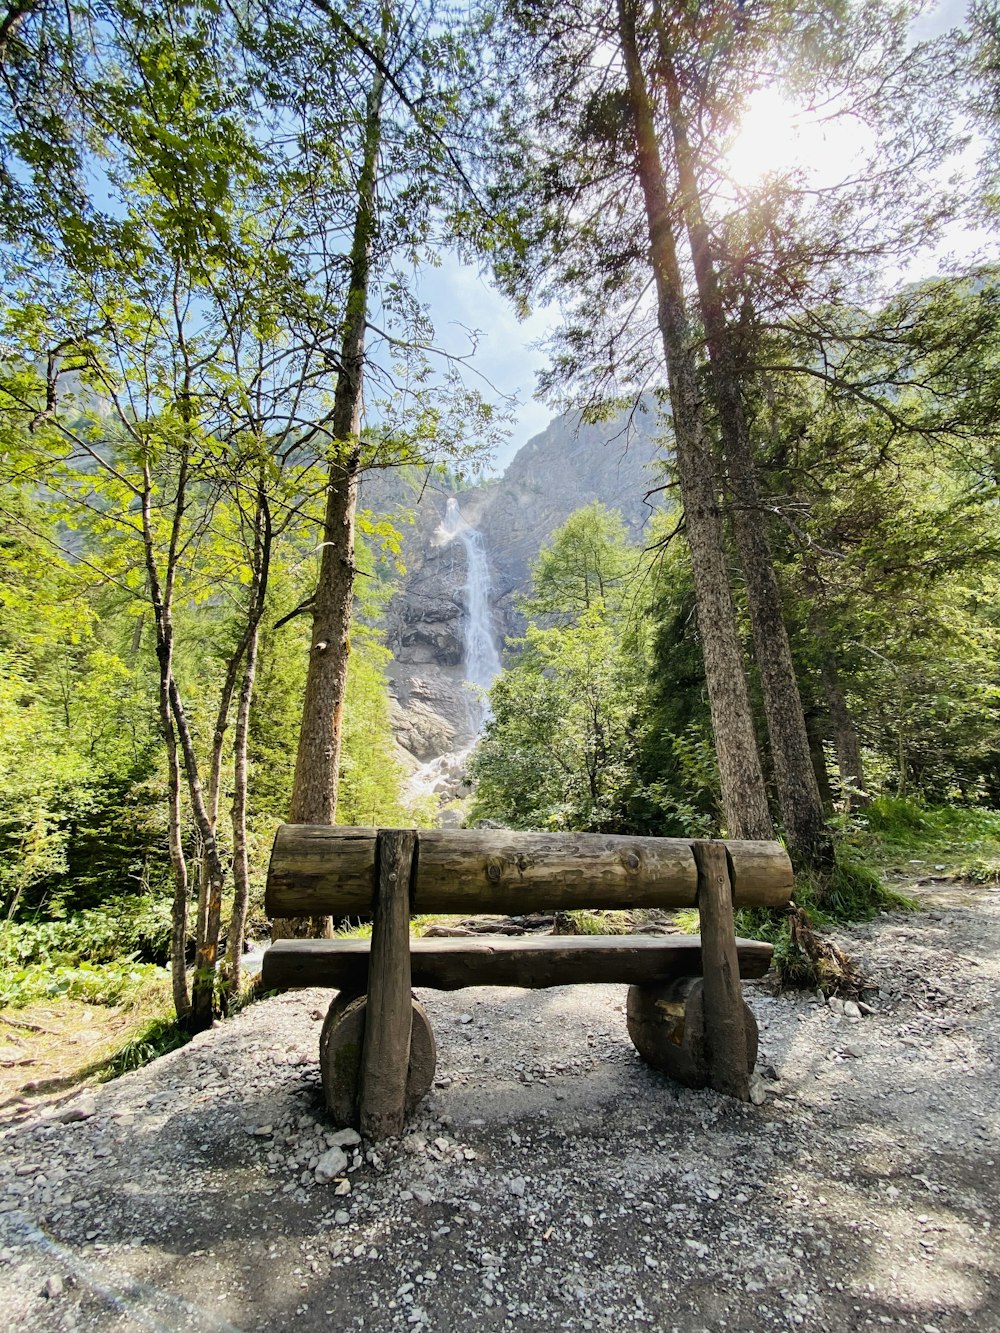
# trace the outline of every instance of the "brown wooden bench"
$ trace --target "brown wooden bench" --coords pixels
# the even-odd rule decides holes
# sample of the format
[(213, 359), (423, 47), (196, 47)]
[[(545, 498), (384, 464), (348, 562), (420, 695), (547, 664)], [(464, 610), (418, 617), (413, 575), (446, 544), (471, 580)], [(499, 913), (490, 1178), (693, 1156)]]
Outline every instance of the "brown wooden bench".
[[(741, 993), (740, 977), (762, 977), (770, 967), (771, 945), (734, 937), (733, 906), (787, 906), (792, 892), (792, 868), (783, 847), (773, 842), (716, 842), (583, 834), (548, 834), (499, 830), (390, 830), (284, 824), (276, 835), (267, 881), (266, 906), (270, 917), (359, 916), (372, 919), (372, 939), (278, 940), (264, 954), (261, 983), (267, 991), (319, 985), (338, 989), (321, 1032), (320, 1059), (326, 1104), (333, 1119), (377, 1139), (401, 1133), (406, 1115), (431, 1086), (437, 1058), (426, 1011), (412, 996), (412, 986), (451, 990), (480, 984), (537, 988), (589, 982), (628, 983), (627, 1024), (634, 1046), (649, 1063), (690, 1087), (708, 1086), (746, 1101), (757, 1049), (757, 1024)], [(567, 936), (483, 939), (410, 939), (412, 913), (511, 913), (578, 908), (626, 909), (698, 907), (701, 937)]]

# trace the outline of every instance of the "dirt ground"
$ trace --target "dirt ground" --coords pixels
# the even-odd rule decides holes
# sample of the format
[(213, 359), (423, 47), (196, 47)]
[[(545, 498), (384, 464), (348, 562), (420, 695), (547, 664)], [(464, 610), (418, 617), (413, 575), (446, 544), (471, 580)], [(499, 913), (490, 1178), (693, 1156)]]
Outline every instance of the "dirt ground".
[(139, 1022), (134, 1007), (114, 1008), (61, 999), (0, 1011), (0, 1118), (10, 1117), (19, 1106), (65, 1094), (92, 1078), (103, 1069), (108, 1059), (128, 1038)]
[(0, 1166), (0, 1310), (10, 1327), (36, 1330), (372, 1330), (623, 1330), (631, 1327), (691, 1333), (707, 1330), (1000, 1330), (1000, 897), (996, 888), (929, 884), (921, 914), (891, 914), (837, 935), (880, 985), (871, 1016), (853, 1020), (810, 996), (773, 996), (762, 983), (746, 987), (760, 1024), (766, 1100), (759, 1108), (677, 1088), (638, 1060), (624, 1028), (624, 987), (596, 986), (529, 992), (488, 989), (422, 994), (440, 1046), (436, 1085), (399, 1143), (343, 1148), (347, 1161), (319, 1184), (336, 1143), (321, 1114), (316, 1041), (330, 992), (298, 992), (262, 1002), (142, 1070), (44, 1109), (8, 1107)]

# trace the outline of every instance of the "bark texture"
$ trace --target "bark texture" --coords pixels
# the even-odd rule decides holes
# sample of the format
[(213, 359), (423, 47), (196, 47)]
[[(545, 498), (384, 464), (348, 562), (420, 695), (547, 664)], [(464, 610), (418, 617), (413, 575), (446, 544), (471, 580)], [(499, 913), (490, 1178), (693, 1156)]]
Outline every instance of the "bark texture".
[(668, 114), (682, 210), (692, 255), (699, 305), (707, 342), (710, 370), (732, 500), (732, 526), (745, 579), (753, 642), (759, 671), (779, 805), (790, 849), (809, 862), (826, 861), (831, 854), (829, 835), (813, 767), (804, 715), (761, 501), (733, 331), (725, 311), (679, 86), (662, 11), (656, 6), (659, 63), (667, 93)]
[(697, 380), (695, 354), (688, 321), (670, 203), (648, 87), (636, 40), (636, 9), (634, 0), (618, 0), (619, 34), (626, 69), (635, 136), (638, 171), (646, 209), (651, 258), (657, 294), (657, 314), (667, 367), (675, 440), (677, 470), (692, 561), (698, 620), (728, 836), (740, 839), (771, 839), (773, 831), (755, 733), (727, 567), (723, 524), (711, 447), (705, 431), (702, 399)]

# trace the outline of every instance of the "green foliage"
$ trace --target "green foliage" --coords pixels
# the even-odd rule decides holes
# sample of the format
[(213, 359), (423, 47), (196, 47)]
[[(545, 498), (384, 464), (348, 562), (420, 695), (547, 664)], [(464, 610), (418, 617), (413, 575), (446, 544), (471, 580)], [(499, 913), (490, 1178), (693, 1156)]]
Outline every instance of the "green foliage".
[(843, 841), (836, 841), (833, 867), (829, 870), (800, 877), (796, 884), (796, 903), (805, 908), (818, 924), (841, 923), (870, 919), (882, 911), (915, 909), (916, 905), (912, 899), (889, 888), (878, 868), (858, 849)]
[(994, 810), (965, 805), (936, 807), (894, 797), (878, 797), (867, 809), (853, 817), (845, 836), (869, 858), (881, 864), (900, 864), (918, 874), (927, 863), (938, 864), (943, 872), (956, 877), (991, 878), (993, 866), (1000, 865), (1000, 813)]
[(600, 936), (605, 935), (624, 935), (630, 933), (630, 921), (628, 913), (619, 911), (593, 911), (583, 909), (570, 911), (565, 914), (574, 924), (579, 934)]
[(571, 515), (540, 552), (532, 567), (530, 593), (521, 603), (523, 611), (535, 623), (570, 624), (599, 603), (611, 616), (619, 615), (635, 595), (643, 562), (638, 549), (630, 542), (620, 514), (595, 501)]
[(44, 966), (74, 965), (84, 961), (97, 964), (114, 962), (127, 957), (162, 963), (168, 958), (171, 925), (169, 900), (148, 895), (112, 898), (101, 906), (66, 915), (60, 903), (52, 904), (47, 919), (31, 921), (6, 921), (0, 924), (0, 966), (9, 967), (32, 964)]
[(33, 963), (0, 971), (0, 1006), (20, 1007), (43, 1000), (67, 999), (108, 1006), (119, 1006), (133, 1002), (153, 983), (165, 981), (167, 974), (165, 970), (152, 964), (144, 964), (126, 960), (118, 963), (92, 964), (84, 961), (74, 965)]
[(131, 1035), (128, 1041), (111, 1056), (101, 1069), (100, 1081), (108, 1081), (142, 1067), (158, 1057), (182, 1046), (190, 1040), (190, 1035), (177, 1022), (176, 1018), (160, 1015), (150, 1019)]
[(637, 787), (636, 764), (640, 731), (637, 705), (645, 673), (646, 640), (636, 592), (642, 585), (640, 553), (625, 536), (620, 517), (595, 504), (576, 513), (555, 534), (535, 565), (531, 594), (523, 602), (530, 621), (513, 665), (499, 677), (490, 694), (492, 715), (471, 759), (470, 770), (476, 785), (471, 819), (492, 818), (514, 828), (614, 830), (621, 827), (627, 804)]

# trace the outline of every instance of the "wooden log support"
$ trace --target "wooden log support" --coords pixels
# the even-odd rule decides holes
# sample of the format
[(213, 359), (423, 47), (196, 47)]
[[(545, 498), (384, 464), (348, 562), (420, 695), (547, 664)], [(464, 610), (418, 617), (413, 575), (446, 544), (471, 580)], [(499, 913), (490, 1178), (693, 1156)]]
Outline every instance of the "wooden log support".
[[(645, 1062), (686, 1087), (697, 1089), (713, 1085), (705, 1027), (705, 1008), (704, 982), (701, 977), (689, 976), (657, 985), (630, 985), (627, 1001), (627, 1028), (634, 1046)], [(742, 1007), (746, 1049), (746, 1068), (752, 1070), (756, 1062), (758, 1046), (758, 1027), (752, 1011), (744, 1002)]]
[[(703, 964), (700, 939), (688, 936), (542, 936), (506, 938), (414, 939), (410, 942), (411, 985), (449, 992), (471, 986), (511, 986), (531, 989), (596, 982), (653, 985), (680, 977), (701, 975)], [(315, 986), (342, 989), (353, 995), (365, 993), (368, 984), (369, 944), (365, 939), (339, 939), (327, 940), (280, 940), (266, 951), (262, 968), (262, 987), (266, 991)], [(741, 977), (754, 978), (766, 975), (772, 958), (772, 946), (764, 941), (738, 940), (736, 944)]]
[[(344, 991), (331, 1004), (320, 1038), (320, 1063), (326, 1108), (333, 1123), (339, 1128), (360, 1128), (359, 1104), (360, 1100), (362, 1054), (366, 1024), (367, 996)], [(410, 1113), (431, 1088), (436, 1066), (436, 1049), (432, 1030), (425, 1010), (415, 999), (410, 1006), (412, 1015), (409, 1063), (406, 1082), (406, 1113)]]
[(416, 856), (417, 838), (413, 829), (380, 831), (377, 843), (377, 867), (361, 1075), (360, 1104), (360, 1132), (375, 1140), (401, 1135), (405, 1120), (407, 1076), (410, 1058), (412, 1003), (409, 943), (410, 889)]
[(730, 867), (725, 844), (697, 840), (692, 846), (698, 871), (698, 902), (702, 945), (705, 1040), (711, 1084), (718, 1092), (749, 1102), (749, 1071), (747, 1065), (747, 1041), (735, 935)]
[[(696, 906), (698, 876), (690, 842), (685, 840), (586, 833), (542, 833), (507, 830), (420, 830), (419, 859), (412, 888), (412, 911), (422, 913), (519, 912), (584, 908), (680, 908)], [(366, 916), (370, 913), (377, 833), (373, 828), (284, 824), (276, 834), (268, 876), (265, 907), (271, 917), (313, 915)], [(792, 869), (786, 853), (777, 842), (738, 842), (731, 847), (733, 902), (738, 906), (785, 906), (792, 894)]]

